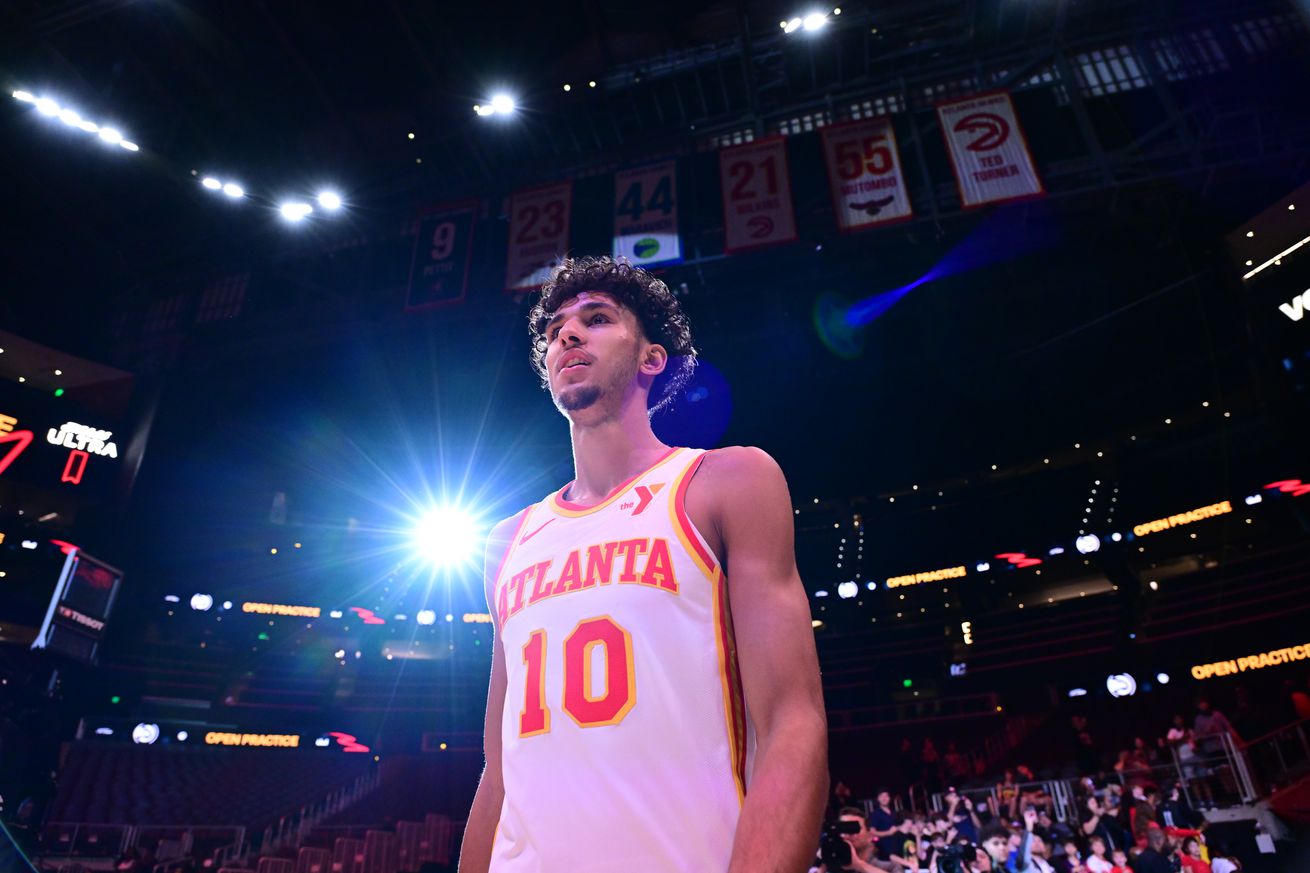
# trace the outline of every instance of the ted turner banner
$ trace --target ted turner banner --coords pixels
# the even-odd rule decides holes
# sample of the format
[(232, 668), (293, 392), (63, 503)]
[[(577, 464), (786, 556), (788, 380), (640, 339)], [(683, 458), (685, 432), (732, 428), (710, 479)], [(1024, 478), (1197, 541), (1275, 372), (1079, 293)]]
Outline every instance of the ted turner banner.
[(889, 119), (871, 119), (822, 128), (823, 145), (833, 206), (841, 231), (854, 231), (877, 225), (912, 218), (913, 212), (904, 180), (892, 123)]
[(682, 257), (678, 228), (676, 161), (667, 161), (618, 171), (615, 175), (615, 194), (613, 254), (615, 258), (624, 257), (632, 264), (641, 267), (680, 262)]
[(962, 204), (966, 208), (1044, 195), (1044, 190), (1008, 92), (997, 92), (939, 104), (936, 109), (956, 177)]
[(725, 225), (725, 252), (732, 253), (794, 241), (797, 236), (788, 172), (784, 137), (777, 136), (720, 150), (720, 169)]
[(511, 196), (510, 205), (506, 289), (510, 291), (528, 290), (539, 287), (545, 280), (554, 264), (568, 252), (569, 243), (572, 182), (567, 181), (519, 190)]

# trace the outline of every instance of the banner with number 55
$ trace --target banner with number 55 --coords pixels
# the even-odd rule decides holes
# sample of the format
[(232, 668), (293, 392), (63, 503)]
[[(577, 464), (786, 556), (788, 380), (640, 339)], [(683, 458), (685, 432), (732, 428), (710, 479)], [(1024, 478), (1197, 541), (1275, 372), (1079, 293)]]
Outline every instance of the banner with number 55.
[(624, 257), (635, 266), (676, 263), (682, 260), (679, 235), (676, 190), (676, 161), (667, 161), (618, 171), (615, 175), (615, 206), (613, 252), (615, 258)]
[(914, 217), (903, 174), (891, 119), (870, 119), (822, 128), (822, 139), (833, 206), (840, 230), (850, 232), (881, 224), (907, 220)]
[(519, 190), (510, 197), (506, 289), (510, 291), (530, 290), (543, 284), (552, 268), (569, 251), (572, 181), (566, 181)]
[(720, 172), (723, 198), (726, 252), (733, 253), (795, 241), (797, 234), (787, 166), (785, 140), (780, 135), (720, 150)]

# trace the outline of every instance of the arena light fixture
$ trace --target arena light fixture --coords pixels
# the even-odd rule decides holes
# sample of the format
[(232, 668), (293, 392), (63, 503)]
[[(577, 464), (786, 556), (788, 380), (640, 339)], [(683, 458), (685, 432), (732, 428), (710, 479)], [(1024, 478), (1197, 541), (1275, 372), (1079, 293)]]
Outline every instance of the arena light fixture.
[(1093, 553), (1099, 550), (1100, 546), (1100, 539), (1096, 536), (1092, 534), (1088, 534), (1079, 537), (1076, 541), (1075, 545), (1079, 553), (1085, 555)]
[(190, 600), (190, 605), (193, 610), (202, 612), (207, 611), (212, 608), (214, 600), (212, 595), (204, 593), (195, 593)]
[(233, 182), (228, 182), (223, 185), (222, 190), (224, 194), (231, 198), (236, 199), (241, 198), (245, 196), (245, 192), (243, 187)]
[(337, 192), (330, 190), (324, 190), (319, 193), (317, 199), (319, 206), (328, 211), (334, 211), (341, 208), (343, 204), (341, 197)]
[(471, 563), (476, 559), (482, 536), (481, 527), (473, 513), (462, 507), (452, 504), (431, 507), (414, 522), (411, 534), (413, 545), (421, 557), (434, 566), (454, 569)]
[(845, 599), (852, 599), (856, 597), (858, 593), (858, 586), (853, 580), (840, 583), (837, 587), (837, 592), (840, 598)]
[(279, 212), (283, 219), (292, 223), (298, 223), (308, 217), (313, 211), (312, 206), (306, 203), (300, 202), (285, 202), (279, 206)]
[(1156, 676), (1157, 682), (1163, 685), (1169, 683), (1170, 679), (1170, 675), (1164, 672), (1159, 672)]
[(436, 621), (436, 614), (434, 610), (430, 609), (422, 609), (417, 612), (416, 616), (416, 620), (419, 625), (433, 625)]

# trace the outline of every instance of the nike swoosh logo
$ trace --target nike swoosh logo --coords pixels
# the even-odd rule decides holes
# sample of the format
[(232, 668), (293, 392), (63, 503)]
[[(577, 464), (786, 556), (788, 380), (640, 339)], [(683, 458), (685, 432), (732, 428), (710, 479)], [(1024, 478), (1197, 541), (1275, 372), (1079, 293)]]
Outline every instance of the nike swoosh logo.
[(522, 537), (519, 544), (521, 545), (525, 543), (556, 519), (552, 518), (530, 533), (527, 534)]

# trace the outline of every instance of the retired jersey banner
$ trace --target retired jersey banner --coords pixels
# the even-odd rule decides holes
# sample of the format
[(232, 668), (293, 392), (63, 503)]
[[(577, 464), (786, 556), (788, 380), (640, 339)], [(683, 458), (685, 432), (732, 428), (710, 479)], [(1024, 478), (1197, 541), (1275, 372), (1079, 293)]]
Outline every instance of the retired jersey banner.
[(832, 202), (841, 231), (854, 231), (880, 224), (911, 219), (913, 213), (902, 171), (893, 127), (890, 119), (872, 119), (821, 128)]
[(511, 195), (510, 206), (506, 288), (511, 291), (528, 290), (538, 287), (546, 280), (551, 268), (568, 252), (572, 183), (567, 181), (520, 190)]
[(1000, 92), (937, 105), (937, 112), (954, 170), (961, 199), (965, 208), (1038, 196), (1045, 193), (1008, 92)]
[(615, 258), (624, 257), (637, 267), (680, 262), (682, 258), (678, 229), (676, 191), (676, 161), (668, 161), (619, 171), (615, 175), (615, 202), (613, 252)]
[(732, 253), (794, 241), (797, 237), (789, 180), (784, 137), (777, 136), (720, 150), (720, 171), (724, 209), (725, 235), (725, 251)]
[(433, 208), (421, 215), (412, 257), (405, 311), (416, 311), (464, 301), (466, 295), (473, 234), (478, 205), (476, 201)]

